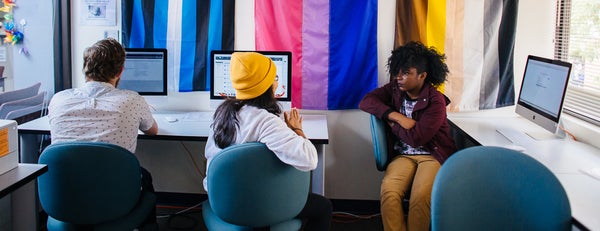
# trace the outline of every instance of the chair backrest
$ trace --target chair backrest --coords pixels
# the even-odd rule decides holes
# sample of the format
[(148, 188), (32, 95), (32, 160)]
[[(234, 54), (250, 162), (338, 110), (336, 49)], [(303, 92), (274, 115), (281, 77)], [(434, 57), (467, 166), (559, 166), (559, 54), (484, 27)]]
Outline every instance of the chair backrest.
[(306, 202), (310, 185), (310, 172), (304, 172), (282, 162), (275, 155), (265, 144), (253, 142), (234, 145), (224, 149), (216, 156), (212, 160), (207, 173), (208, 199), (215, 214), (226, 222), (242, 226), (263, 227), (293, 219), (302, 209)]
[(389, 154), (390, 148), (388, 141), (388, 135), (386, 130), (388, 126), (385, 122), (379, 119), (375, 116), (371, 114), (370, 117), (370, 124), (372, 140), (374, 150), (374, 154), (376, 166), (379, 171), (385, 171), (387, 167)]
[(134, 208), (140, 197), (141, 177), (140, 165), (137, 159), (131, 152), (117, 145), (97, 142), (66, 142), (49, 145), (42, 153), (39, 159), (39, 164), (48, 164), (48, 172), (38, 178), (38, 189), (41, 205), (48, 215), (60, 221), (76, 224), (96, 224), (122, 217), (127, 214)]
[(40, 88), (41, 84), (39, 81), (38, 83), (34, 84), (31, 86), (24, 88), (11, 91), (5, 92), (0, 93), (0, 105), (4, 104), (4, 103), (12, 101), (31, 97), (37, 95)]
[(41, 111), (43, 109), (45, 96), (46, 91), (42, 91), (36, 95), (31, 97), (26, 98), (12, 101), (4, 103), (5, 104), (0, 105), (0, 119), (14, 119), (37, 111)]
[(438, 172), (432, 189), (431, 208), (432, 230), (571, 230), (571, 216), (570, 205), (566, 193), (561, 184), (553, 173), (539, 162), (527, 155), (510, 149), (495, 147), (476, 146), (464, 149), (452, 155), (442, 166)]

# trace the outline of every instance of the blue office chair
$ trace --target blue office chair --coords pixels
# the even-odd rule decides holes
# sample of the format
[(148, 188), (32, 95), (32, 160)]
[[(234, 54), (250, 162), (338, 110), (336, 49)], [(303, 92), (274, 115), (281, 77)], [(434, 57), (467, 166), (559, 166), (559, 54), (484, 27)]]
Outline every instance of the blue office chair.
[(389, 126), (383, 121), (375, 116), (371, 114), (370, 117), (370, 126), (376, 166), (379, 171), (385, 171), (389, 162), (392, 159), (393, 155), (391, 151), (393, 150), (393, 143), (389, 142), (390, 138)]
[(42, 153), (39, 159), (39, 164), (48, 164), (48, 172), (38, 178), (38, 189), (41, 206), (49, 216), (47, 223), (47, 230), (132, 230), (140, 226), (155, 207), (156, 197), (153, 193), (141, 192), (141, 174), (139, 162), (131, 152), (119, 146), (100, 142), (67, 142), (49, 145)]
[(495, 147), (478, 146), (464, 149), (452, 155), (441, 167), (437, 175), (432, 189), (431, 208), (432, 230), (529, 230), (571, 230), (571, 211), (567, 195), (561, 184), (551, 171), (534, 159), (527, 155), (510, 149)]
[(293, 167), (282, 162), (262, 143), (253, 142), (234, 145), (224, 149), (216, 156), (212, 160), (207, 172), (208, 200), (203, 203), (203, 217), (208, 230), (250, 230), (254, 227), (270, 227), (270, 230), (299, 230), (302, 225), (302, 220), (294, 219), (304, 207), (308, 196), (310, 181), (310, 173), (297, 170)]

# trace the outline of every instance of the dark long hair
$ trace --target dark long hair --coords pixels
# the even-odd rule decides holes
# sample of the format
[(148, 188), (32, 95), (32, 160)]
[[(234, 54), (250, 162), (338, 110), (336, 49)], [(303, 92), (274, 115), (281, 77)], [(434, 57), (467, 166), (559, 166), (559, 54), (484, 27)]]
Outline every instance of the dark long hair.
[(216, 110), (213, 116), (213, 123), (210, 125), (214, 132), (214, 139), (217, 146), (222, 149), (231, 145), (235, 140), (237, 128), (239, 128), (239, 123), (237, 115), (238, 111), (245, 105), (253, 106), (267, 111), (278, 116), (281, 114), (282, 110), (276, 99), (274, 97), (272, 87), (269, 87), (269, 89), (259, 96), (255, 98), (246, 100), (241, 100), (233, 98), (227, 98)]

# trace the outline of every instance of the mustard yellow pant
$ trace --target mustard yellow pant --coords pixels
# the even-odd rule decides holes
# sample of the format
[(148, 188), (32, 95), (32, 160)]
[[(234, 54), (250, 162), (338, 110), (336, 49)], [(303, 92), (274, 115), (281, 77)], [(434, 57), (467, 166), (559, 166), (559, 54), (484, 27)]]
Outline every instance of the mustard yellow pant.
[[(417, 231), (421, 230), (425, 231), (429, 230), (430, 224), (430, 207), (432, 186), (436, 175), (440, 167), (440, 163), (430, 155), (399, 155), (392, 160), (389, 164), (382, 182), (380, 198), (382, 218), (385, 231)], [(405, 219), (405, 211), (403, 211), (402, 200), (406, 197), (408, 192), (410, 192), (409, 209), (407, 219)]]

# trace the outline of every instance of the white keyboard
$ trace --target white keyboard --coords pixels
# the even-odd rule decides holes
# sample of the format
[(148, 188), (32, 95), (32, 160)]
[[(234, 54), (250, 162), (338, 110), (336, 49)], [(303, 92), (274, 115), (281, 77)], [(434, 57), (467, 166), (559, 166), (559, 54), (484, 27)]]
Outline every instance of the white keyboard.
[(531, 143), (535, 141), (535, 140), (524, 132), (516, 130), (516, 129), (506, 126), (496, 126), (496, 131), (505, 137), (514, 144), (519, 145), (526, 145)]
[(183, 115), (182, 120), (187, 121), (198, 122), (207, 121), (211, 121), (214, 113), (213, 111), (201, 111), (197, 112), (188, 112)]

